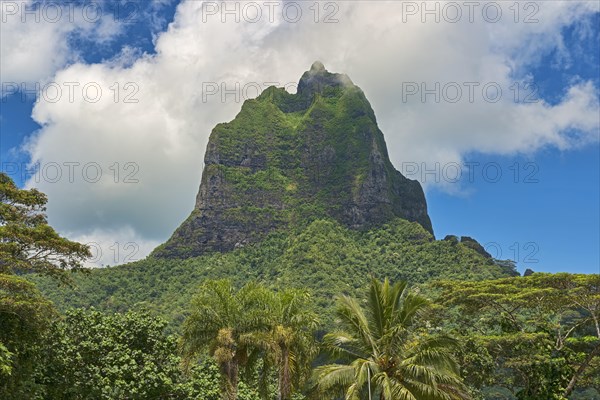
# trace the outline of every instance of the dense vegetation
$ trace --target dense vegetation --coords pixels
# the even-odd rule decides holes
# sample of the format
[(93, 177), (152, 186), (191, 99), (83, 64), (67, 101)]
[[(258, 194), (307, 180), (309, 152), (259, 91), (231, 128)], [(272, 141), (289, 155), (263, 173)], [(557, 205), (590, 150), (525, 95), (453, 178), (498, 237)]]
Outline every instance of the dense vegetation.
[[(35, 278), (42, 292), (62, 310), (72, 307), (85, 307), (94, 306), (101, 310), (122, 311), (133, 309), (148, 310), (172, 322), (171, 328), (177, 329), (183, 321), (191, 299), (203, 280), (227, 278), (240, 285), (251, 280), (259, 281), (276, 288), (310, 288), (320, 311), (331, 310), (336, 295), (362, 296), (370, 276), (380, 279), (388, 277), (394, 281), (406, 280), (413, 284), (422, 284), (433, 279), (491, 279), (510, 276), (516, 274), (511, 267), (502, 267), (464, 243), (448, 240), (436, 240), (418, 224), (398, 219), (378, 228), (363, 232), (348, 229), (331, 220), (316, 220), (303, 230), (295, 232), (283, 231), (272, 234), (263, 242), (230, 252), (213, 254), (184, 260), (173, 260), (150, 258), (123, 266), (93, 270), (90, 274), (73, 276), (75, 287), (58, 287), (52, 280)], [(331, 313), (326, 312), (325, 322), (329, 324)]]
[(448, 322), (444, 325), (465, 343), (463, 372), (469, 381), (481, 388), (486, 387), (486, 398), (504, 398), (500, 395), (511, 387), (519, 399), (552, 399), (566, 397), (573, 398), (574, 387), (589, 387), (590, 397), (576, 398), (599, 398), (600, 385), (600, 275), (566, 274), (545, 274), (537, 273), (530, 276), (478, 282), (440, 282), (435, 284), (444, 289), (440, 296), (440, 303), (445, 306), (436, 316)]
[(317, 389), (334, 399), (341, 394), (347, 399), (374, 398), (385, 399), (466, 399), (470, 397), (460, 377), (459, 367), (452, 352), (459, 346), (454, 339), (442, 334), (432, 334), (422, 323), (430, 302), (424, 297), (410, 291), (404, 281), (392, 285), (387, 279), (382, 283), (372, 280), (365, 307), (354, 298), (343, 296), (339, 299), (337, 314), (343, 329), (326, 334), (323, 341), (325, 349), (347, 364), (332, 364), (316, 367), (315, 372)]
[(273, 232), (264, 242), (221, 254), (212, 254), (186, 260), (147, 259), (127, 265), (72, 274), (69, 270), (80, 270), (89, 249), (58, 236), (44, 216), (45, 196), (38, 192), (17, 189), (6, 175), (0, 175), (0, 399), (107, 399), (298, 400), (313, 398), (381, 399), (590, 400), (600, 398), (600, 275), (538, 274), (516, 277), (512, 265), (491, 260), (472, 241), (436, 240), (418, 224), (399, 219), (367, 231), (352, 231), (333, 221), (319, 218), (300, 230)]

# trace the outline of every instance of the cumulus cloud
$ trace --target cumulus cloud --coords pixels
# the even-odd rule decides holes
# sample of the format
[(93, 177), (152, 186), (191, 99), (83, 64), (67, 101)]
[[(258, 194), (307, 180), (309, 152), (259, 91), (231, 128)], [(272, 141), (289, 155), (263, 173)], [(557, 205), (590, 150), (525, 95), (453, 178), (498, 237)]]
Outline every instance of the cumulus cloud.
[(92, 254), (91, 258), (86, 260), (85, 266), (92, 268), (102, 266), (113, 266), (137, 261), (143, 258), (157, 246), (161, 243), (140, 236), (132, 227), (126, 226), (118, 229), (96, 229), (84, 234), (65, 232), (65, 235), (72, 240), (88, 245)]
[(1, 80), (4, 84), (3, 93), (7, 83), (24, 84), (26, 88), (32, 88), (35, 83), (42, 84), (48, 81), (56, 71), (78, 58), (78, 53), (69, 43), (70, 37), (74, 35), (99, 43), (111, 40), (123, 30), (120, 21), (102, 7), (102, 3), (92, 3), (87, 6), (77, 6), (72, 2), (63, 3), (55, 1), (40, 2), (35, 0), (7, 1), (0, 2), (1, 37), (0, 50), (2, 56), (0, 61)]
[[(192, 210), (203, 164), (204, 151), (212, 126), (235, 117), (245, 96), (257, 93), (255, 88), (276, 82), (281, 86), (294, 84), (315, 59), (321, 60), (330, 71), (346, 73), (363, 89), (372, 104), (387, 141), (391, 158), (399, 170), (403, 162), (461, 162), (466, 153), (478, 152), (498, 154), (532, 153), (549, 145), (563, 150), (598, 141), (598, 88), (592, 83), (575, 79), (570, 87), (565, 87), (561, 101), (551, 104), (535, 96), (532, 102), (526, 84), (536, 77), (529, 74), (545, 54), (558, 51), (569, 57), (561, 34), (564, 28), (599, 11), (597, 2), (538, 2), (535, 9), (521, 9), (518, 16), (502, 2), (501, 18), (494, 22), (494, 10), (481, 6), (471, 12), (463, 6), (461, 19), (455, 23), (446, 21), (455, 17), (442, 2), (433, 14), (423, 14), (420, 2), (339, 2), (319, 3), (318, 16), (312, 4), (303, 3), (300, 18), (294, 3), (278, 3), (271, 10), (259, 2), (261, 17), (245, 3), (228, 3), (230, 14), (222, 12), (223, 2), (188, 1), (179, 4), (173, 23), (156, 38), (156, 55), (141, 55), (129, 49), (121, 56), (103, 64), (76, 63), (57, 72), (52, 81), (78, 83), (72, 102), (64, 90), (59, 102), (38, 98), (32, 117), (43, 126), (28, 142), (25, 149), (48, 175), (61, 168), (63, 179), (30, 179), (29, 185), (38, 187), (49, 195), (49, 220), (62, 231), (89, 240), (118, 232), (122, 243), (128, 234), (145, 250), (164, 240)], [(66, 163), (75, 170), (73, 179), (66, 179)], [(438, 93), (422, 95), (422, 88)], [(456, 101), (457, 87), (463, 92)], [(526, 17), (538, 22), (523, 23)]]

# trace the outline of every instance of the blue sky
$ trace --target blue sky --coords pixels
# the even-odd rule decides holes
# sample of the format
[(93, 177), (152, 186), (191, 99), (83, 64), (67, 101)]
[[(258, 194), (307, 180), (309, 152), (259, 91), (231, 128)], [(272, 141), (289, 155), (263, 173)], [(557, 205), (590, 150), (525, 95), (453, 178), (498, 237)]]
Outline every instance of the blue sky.
[[(103, 1), (100, 7), (102, 15), (107, 15), (117, 20), (121, 19), (125, 21), (111, 39), (100, 43), (92, 37), (75, 33), (64, 38), (72, 48), (72, 52), (77, 54), (78, 58), (88, 64), (101, 63), (118, 55), (124, 46), (131, 46), (141, 53), (154, 53), (153, 36), (166, 28), (168, 23), (172, 21), (178, 1), (174, 0), (165, 0), (157, 3), (152, 9), (147, 9), (146, 1), (124, 1), (120, 3), (113, 1)], [(17, 151), (27, 137), (38, 130), (40, 126), (31, 116), (36, 97), (19, 92), (15, 94), (3, 97), (0, 104), (2, 108), (0, 115), (0, 156), (2, 161), (21, 164), (30, 162), (30, 158), (25, 154)], [(85, 4), (84, 0), (70, 1), (48, 1), (53, 4), (64, 4), (61, 8), (61, 13), (67, 15), (69, 8), (68, 4)], [(45, 2), (32, 2), (32, 7), (38, 7), (38, 16), (41, 21), (46, 17), (50, 17), (50, 12), (39, 8)], [(27, 176), (27, 171), (21, 171), (12, 176), (20, 185), (24, 185), (23, 176)], [(17, 12), (15, 16), (7, 15), (6, 18), (23, 18), (24, 11), (19, 3)], [(31, 14), (30, 21), (35, 22), (36, 14)], [(32, 88), (34, 84), (28, 84), (27, 88)], [(24, 82), (18, 81), (19, 86)], [(7, 85), (6, 80), (1, 81)], [(101, 2), (91, 2), (97, 4)], [(26, 13), (24, 18), (28, 18)]]
[[(438, 174), (412, 174), (424, 184), (434, 229), (439, 239), (448, 234), (474, 236), (496, 257), (516, 259), (520, 271), (530, 268), (536, 271), (600, 273), (600, 165), (598, 91), (600, 84), (600, 23), (597, 2), (538, 2), (534, 25), (514, 22), (508, 3), (503, 3), (504, 19), (494, 23), (484, 20), (454, 24), (419, 19), (393, 3), (363, 3), (335, 2), (336, 8), (322, 8), (316, 20), (314, 10), (304, 9), (304, 19), (294, 23), (278, 14), (274, 21), (248, 22), (246, 13), (238, 23), (214, 8), (208, 9), (197, 1), (99, 2), (104, 18), (97, 21), (63, 21), (56, 23), (15, 22), (14, 10), (3, 8), (1, 76), (4, 90), (10, 83), (25, 84), (76, 81), (82, 85), (96, 81), (112, 97), (111, 84), (118, 83), (120, 97), (128, 93), (127, 82), (136, 84), (135, 104), (112, 103), (52, 102), (19, 93), (3, 93), (0, 115), (0, 155), (2, 166), (23, 187), (37, 186), (49, 195), (49, 220), (63, 234), (82, 242), (99, 244), (99, 264), (122, 262), (126, 243), (135, 243), (137, 259), (165, 240), (192, 209), (202, 166), (202, 155), (212, 125), (229, 120), (238, 112), (242, 101), (213, 95), (204, 102), (203, 89), (207, 82), (226, 85), (273, 82), (294, 83), (316, 58), (332, 71), (345, 72), (365, 91), (375, 110), (395, 167), (441, 165)], [(435, 82), (497, 82), (504, 90), (504, 97), (494, 105), (484, 101), (436, 102), (414, 96), (402, 101), (406, 81), (434, 86)], [(58, 182), (38, 181), (22, 167), (31, 161), (45, 165), (71, 163), (101, 167), (104, 176), (95, 183), (76, 175), (72, 183), (64, 177)], [(529, 105), (511, 99), (510, 85), (535, 82), (535, 104)], [(443, 178), (442, 167), (461, 165), (462, 179), (455, 183)], [(503, 176), (496, 181), (481, 170), (486, 166), (491, 173), (499, 167)], [(45, 38), (25, 41), (25, 51), (16, 51), (17, 38)], [(36, 58), (36, 45), (49, 52), (44, 59)], [(467, 163), (478, 163), (470, 180)], [(326, 24), (323, 20), (328, 13), (339, 22)], [(114, 258), (115, 242), (123, 252)], [(118, 3), (122, 18), (113, 18)]]

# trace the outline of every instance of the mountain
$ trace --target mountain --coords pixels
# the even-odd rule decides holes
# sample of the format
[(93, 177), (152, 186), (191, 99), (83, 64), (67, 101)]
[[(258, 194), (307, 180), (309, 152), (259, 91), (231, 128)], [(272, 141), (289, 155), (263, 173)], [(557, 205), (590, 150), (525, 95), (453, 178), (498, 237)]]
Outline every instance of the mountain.
[(301, 77), (296, 95), (272, 86), (254, 100), (246, 101), (234, 121), (215, 126), (208, 143), (203, 174), (195, 209), (166, 243), (160, 246), (146, 259), (115, 267), (95, 269), (89, 274), (75, 276), (73, 287), (58, 287), (50, 278), (30, 277), (60, 309), (94, 306), (104, 310), (120, 311), (139, 308), (148, 309), (167, 318), (173, 330), (179, 329), (194, 293), (203, 280), (227, 278), (239, 286), (253, 279), (277, 288), (294, 287), (310, 289), (328, 327), (332, 325), (334, 296), (341, 294), (363, 296), (370, 277), (406, 280), (426, 291), (428, 282), (438, 279), (481, 280), (518, 275), (511, 261), (495, 261), (475, 239), (450, 235), (435, 241), (422, 188), (418, 182), (407, 179), (394, 169), (389, 159), (382, 132), (378, 129), (374, 113), (363, 92), (344, 75), (327, 72), (321, 63), (316, 63)]
[(205, 156), (205, 164), (194, 210), (167, 242), (156, 249), (152, 255), (159, 258), (186, 258), (214, 252), (224, 252), (263, 240), (269, 233), (281, 228), (302, 225), (319, 218), (330, 218), (351, 229), (365, 230), (399, 218), (417, 222), (426, 230), (433, 234), (423, 190), (418, 182), (404, 177), (390, 162), (383, 134), (378, 127), (374, 112), (362, 90), (345, 75), (328, 72), (320, 62), (315, 62), (299, 81), (297, 94), (290, 94), (282, 88), (270, 87), (255, 99), (244, 102), (240, 112), (231, 122), (217, 125), (211, 133)]

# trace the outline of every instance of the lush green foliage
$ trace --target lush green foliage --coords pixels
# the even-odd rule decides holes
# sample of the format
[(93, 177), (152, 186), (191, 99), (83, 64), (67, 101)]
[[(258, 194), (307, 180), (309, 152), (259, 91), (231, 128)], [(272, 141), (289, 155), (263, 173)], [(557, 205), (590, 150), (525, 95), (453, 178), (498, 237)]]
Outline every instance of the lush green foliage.
[[(43, 330), (28, 326), (32, 333), (22, 332), (17, 336), (12, 332), (2, 332), (11, 336), (19, 345), (16, 350), (19, 363), (9, 364), (12, 368), (9, 379), (3, 379), (0, 389), (0, 398), (9, 400), (36, 399), (89, 400), (108, 399), (138, 399), (219, 400), (219, 372), (214, 362), (205, 360), (192, 366), (186, 375), (182, 369), (176, 338), (163, 333), (166, 322), (146, 314), (130, 311), (126, 313), (106, 314), (92, 309), (88, 310), (69, 310), (64, 317), (44, 320), (51, 328)], [(259, 400), (258, 393), (242, 382), (239, 393), (239, 400)], [(26, 360), (20, 353), (24, 351), (28, 354)]]
[(490, 387), (503, 388), (518, 399), (563, 399), (572, 396), (576, 386), (600, 389), (600, 275), (548, 274), (537, 273), (529, 276), (477, 282), (444, 282), (437, 284), (444, 289), (440, 299), (449, 307), (443, 317), (451, 328), (465, 340), (463, 363), (468, 381), (489, 394)]
[(36, 368), (40, 363), (40, 350), (45, 332), (51, 320), (56, 314), (50, 302), (44, 298), (31, 282), (15, 276), (0, 274), (0, 399), (14, 399), (33, 398), (39, 389), (34, 377)]
[(316, 351), (315, 332), (317, 324), (316, 317), (307, 301), (309, 297), (305, 292), (290, 290), (276, 293), (254, 283), (249, 283), (237, 291), (229, 280), (207, 281), (202, 286), (198, 295), (193, 298), (190, 316), (184, 321), (181, 342), (182, 353), (187, 366), (207, 352), (218, 365), (221, 376), (220, 386), (223, 399), (235, 400), (238, 396), (238, 385), (240, 369), (245, 368), (248, 376), (259, 367), (258, 388), (264, 398), (269, 398), (271, 369), (278, 370), (278, 399), (291, 400), (292, 391), (300, 387)]
[(39, 349), (42, 344), (40, 340), (54, 314), (54, 310), (50, 302), (44, 298), (32, 283), (14, 275), (28, 273), (36, 273), (69, 282), (64, 270), (77, 270), (82, 268), (81, 262), (90, 255), (88, 247), (61, 237), (48, 224), (44, 212), (47, 199), (44, 194), (34, 189), (28, 190), (19, 189), (7, 174), (0, 172), (0, 398), (34, 398), (38, 392), (38, 387), (34, 379), (34, 372), (39, 362)]
[(237, 292), (229, 281), (207, 281), (201, 288), (200, 292), (192, 301), (191, 314), (183, 324), (182, 347), (182, 352), (187, 363), (194, 361), (205, 351), (215, 360), (221, 373), (221, 391), (223, 400), (233, 400), (237, 398), (239, 374), (240, 368), (248, 366), (249, 360), (253, 359), (252, 354), (256, 349), (256, 335), (268, 330), (267, 318), (268, 314), (268, 293), (266, 288), (249, 283)]
[(35, 189), (25, 190), (17, 188), (11, 178), (4, 173), (0, 173), (0, 273), (6, 274), (30, 272), (43, 273), (63, 280), (67, 279), (64, 273), (66, 269), (80, 269), (82, 261), (91, 255), (87, 246), (60, 237), (53, 228), (48, 225), (44, 212), (47, 199), (45, 195)]
[(187, 393), (182, 385), (176, 348), (176, 339), (172, 337), (165, 337), (162, 332), (166, 324), (162, 321), (144, 314), (132, 312), (108, 315), (94, 310), (78, 310), (67, 312), (64, 320), (54, 324), (48, 342), (52, 344), (45, 351), (45, 361), (44, 381), (48, 398), (77, 399), (106, 399), (125, 398), (129, 399), (172, 398), (187, 398)]
[(162, 316), (171, 322), (172, 331), (176, 331), (184, 319), (191, 299), (205, 279), (230, 279), (238, 287), (251, 280), (279, 288), (310, 289), (326, 326), (331, 325), (331, 313), (334, 297), (339, 294), (361, 296), (366, 290), (366, 278), (370, 276), (380, 279), (387, 277), (395, 281), (407, 280), (413, 284), (421, 284), (436, 278), (481, 280), (509, 276), (512, 271), (507, 271), (463, 244), (436, 240), (418, 224), (398, 219), (382, 226), (365, 232), (348, 229), (331, 220), (317, 220), (304, 229), (274, 233), (263, 242), (226, 253), (213, 254), (185, 260), (170, 260), (151, 258), (122, 266), (95, 270), (90, 274), (75, 277), (76, 288), (60, 288), (47, 279), (32, 277), (43, 291), (62, 311), (71, 307), (85, 307), (94, 306), (101, 310), (122, 311), (130, 309), (145, 309)]
[[(292, 289), (286, 289), (276, 293), (272, 293), (269, 303), (269, 331), (259, 337), (259, 345), (263, 354), (263, 369), (261, 376), (266, 377), (271, 369), (277, 370), (277, 386), (278, 400), (290, 400), (293, 394), (300, 391), (309, 376), (314, 358), (318, 351), (318, 347), (315, 335), (319, 325), (319, 321), (312, 302), (312, 298), (306, 290)], [(265, 388), (265, 384), (261, 382), (260, 387)]]
[(452, 351), (458, 346), (455, 340), (440, 334), (432, 334), (425, 329), (424, 316), (429, 304), (426, 298), (409, 291), (407, 283), (402, 281), (392, 285), (387, 279), (382, 283), (373, 279), (364, 307), (355, 299), (345, 296), (340, 297), (337, 313), (342, 329), (325, 335), (324, 342), (327, 349), (338, 359), (345, 360), (346, 364), (332, 364), (319, 367), (315, 370), (316, 387), (319, 392), (339, 395), (341, 390), (347, 400), (357, 400), (371, 397), (382, 400), (451, 399), (469, 399), (464, 389)]
[[(338, 358), (317, 369), (320, 390), (337, 389), (362, 397), (369, 383), (380, 398), (411, 398), (408, 393), (418, 393), (416, 399), (465, 397), (452, 353), (456, 353), (463, 379), (473, 397), (486, 400), (593, 399), (600, 397), (600, 279), (597, 275), (541, 274), (515, 278), (512, 264), (496, 262), (478, 253), (476, 244), (450, 240), (436, 241), (421, 225), (398, 219), (367, 231), (350, 230), (330, 219), (294, 224), (292, 229), (273, 232), (265, 241), (233, 251), (183, 260), (148, 259), (127, 265), (99, 270), (69, 279), (64, 270), (81, 268), (81, 262), (89, 253), (86, 247), (59, 237), (46, 221), (44, 213), (45, 196), (34, 190), (20, 190), (2, 173), (0, 181), (0, 399), (222, 399), (235, 378), (237, 399), (256, 400), (260, 398), (299, 399), (315, 355), (315, 338), (327, 331), (325, 344)], [(272, 185), (286, 185), (293, 194), (298, 185), (273, 172), (271, 177), (257, 175), (251, 185), (269, 191)], [(416, 290), (439, 297), (434, 309), (421, 296), (408, 292), (405, 285), (378, 284), (383, 277), (409, 281)], [(188, 372), (183, 372), (175, 335), (183, 328), (182, 348)], [(307, 203), (297, 207), (313, 217), (320, 214), (319, 206)], [(333, 312), (333, 297), (341, 296), (337, 317)], [(239, 366), (247, 366), (245, 375), (233, 378)], [(352, 299), (369, 295), (364, 307)], [(61, 317), (43, 292), (66, 314)], [(459, 342), (440, 336), (440, 331), (452, 334)], [(368, 276), (375, 278), (369, 292), (365, 285)], [(74, 284), (59, 287), (54, 277)], [(317, 314), (324, 323), (316, 336)], [(74, 306), (100, 309), (67, 311)], [(298, 114), (289, 123), (303, 124)], [(330, 331), (341, 322), (343, 331)], [(438, 279), (454, 279), (431, 286)], [(25, 277), (15, 276), (24, 272), (33, 272)], [(320, 101), (328, 103), (327, 92)], [(41, 293), (31, 281), (38, 282)]]

